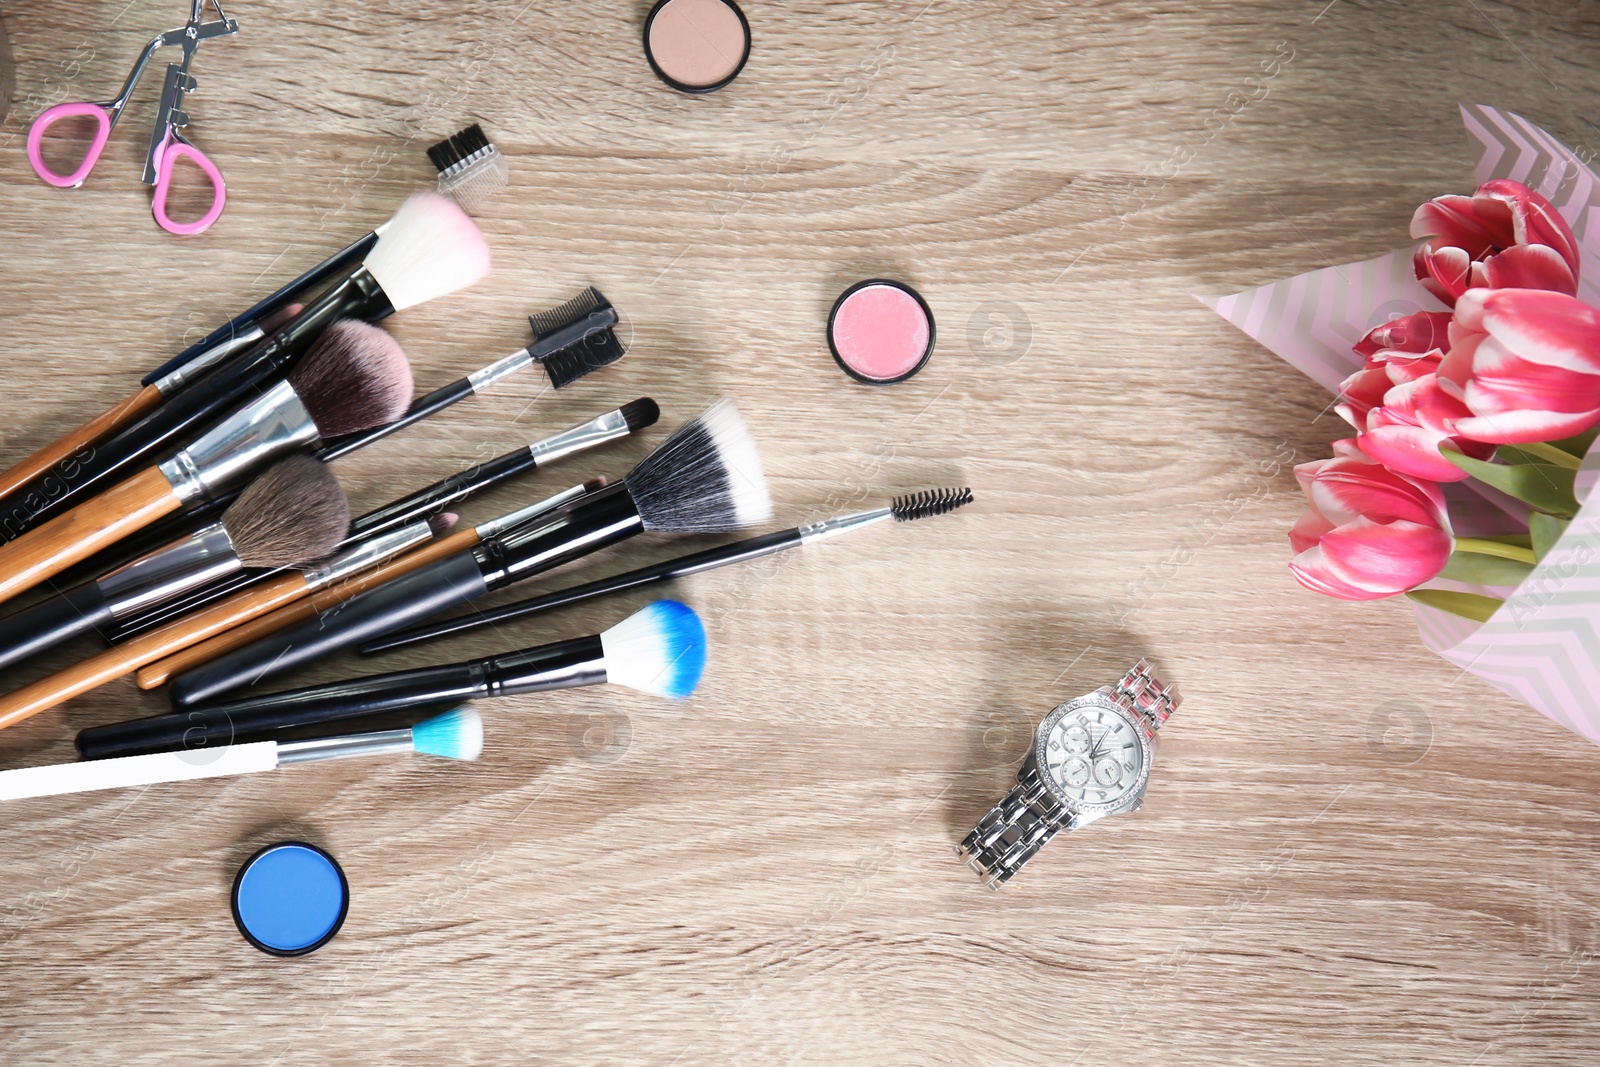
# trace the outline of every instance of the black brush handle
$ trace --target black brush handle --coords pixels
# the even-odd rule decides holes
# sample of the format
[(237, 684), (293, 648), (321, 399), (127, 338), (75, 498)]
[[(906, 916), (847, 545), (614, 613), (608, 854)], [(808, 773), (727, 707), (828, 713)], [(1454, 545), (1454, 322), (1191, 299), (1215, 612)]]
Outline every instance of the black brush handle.
[(303, 297), (316, 288), (351, 270), (365, 259), (366, 255), (377, 242), (377, 232), (370, 232), (353, 243), (303, 274), (167, 361), (141, 380), (141, 385), (149, 386), (218, 344), (247, 331), (272, 314), (291, 303), (304, 301)]
[(58, 471), (49, 472), (0, 502), (0, 529), (7, 541), (74, 506), (90, 494), (111, 485), (133, 471), (136, 464), (149, 463), (226, 416), (281, 375), (335, 319), (347, 317), (381, 317), (393, 309), (370, 274), (357, 272), (304, 311), (270, 338), (214, 370), (105, 443), (95, 446), (93, 457), (77, 467), (71, 476)]
[(410, 708), (597, 684), (607, 681), (601, 638), (589, 636), (486, 659), (389, 673), (299, 689), (87, 729), (77, 735), (76, 744), (81, 757), (90, 760), (163, 751), (215, 747), (271, 731), (332, 722)]
[(766, 556), (803, 544), (799, 529), (790, 529), (739, 541), (732, 544), (684, 556), (587, 583), (470, 614), (430, 623), (386, 635), (361, 645), (359, 651), (363, 654), (372, 654), (510, 621), (611, 594), (686, 577), (712, 569)]
[(7, 667), (88, 632), (109, 627), (115, 619), (98, 585), (91, 581), (0, 619), (0, 668)]
[(415, 401), (400, 418), (390, 423), (361, 432), (347, 435), (327, 444), (315, 453), (316, 457), (324, 462), (329, 462), (374, 442), (445, 409), (475, 394), (470, 379), (463, 378), (430, 393)]
[(257, 640), (169, 680), (169, 695), (174, 707), (182, 709), (213, 700), (223, 693), (242, 686), (248, 686), (392, 630), (462, 606), (488, 591), (475, 553), (466, 550), (345, 601), (313, 619)]

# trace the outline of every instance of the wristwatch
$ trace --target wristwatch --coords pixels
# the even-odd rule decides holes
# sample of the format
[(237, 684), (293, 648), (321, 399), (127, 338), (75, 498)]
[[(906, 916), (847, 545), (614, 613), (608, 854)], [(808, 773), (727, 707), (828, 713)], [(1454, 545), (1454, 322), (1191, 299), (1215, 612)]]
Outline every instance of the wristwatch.
[(1165, 684), (1143, 658), (1114, 686), (1107, 686), (1057, 706), (1040, 722), (1030, 754), (1017, 774), (1017, 784), (969, 833), (957, 850), (993, 890), (1005, 883), (1058, 832), (1076, 829), (1104, 817), (1138, 810), (1142, 806), (1158, 731), (1182, 700), (1175, 687)]

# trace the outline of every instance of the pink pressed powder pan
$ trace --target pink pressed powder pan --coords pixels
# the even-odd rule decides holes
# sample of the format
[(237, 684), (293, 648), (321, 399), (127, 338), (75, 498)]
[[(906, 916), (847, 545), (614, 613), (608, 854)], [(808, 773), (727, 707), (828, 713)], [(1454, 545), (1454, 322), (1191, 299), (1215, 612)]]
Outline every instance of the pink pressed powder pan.
[(645, 52), (653, 71), (668, 85), (682, 92), (696, 94), (708, 93), (726, 86), (740, 73), (749, 57), (751, 42), (749, 26), (742, 11), (732, 0), (659, 0), (648, 16), (644, 29)]
[(935, 341), (935, 323), (930, 309), (917, 291), (902, 283), (884, 279), (870, 279), (851, 286), (836, 301), (828, 319), (828, 340), (833, 356), (844, 371), (863, 383), (883, 385), (904, 381), (919, 372), (931, 356)]

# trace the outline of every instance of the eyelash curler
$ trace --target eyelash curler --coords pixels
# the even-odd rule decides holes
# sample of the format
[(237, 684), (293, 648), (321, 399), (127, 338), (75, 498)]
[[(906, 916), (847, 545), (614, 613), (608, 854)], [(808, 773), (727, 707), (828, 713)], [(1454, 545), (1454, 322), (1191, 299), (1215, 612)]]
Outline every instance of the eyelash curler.
[[(180, 129), (188, 124), (188, 115), (181, 109), (186, 94), (195, 90), (198, 83), (188, 70), (196, 50), (203, 40), (237, 33), (238, 23), (224, 14), (218, 0), (192, 0), (190, 20), (183, 26), (154, 37), (137, 60), (117, 96), (106, 102), (70, 102), (53, 106), (40, 114), (29, 129), (26, 146), (29, 162), (40, 179), (59, 188), (78, 188), (90, 174), (152, 56), (163, 46), (181, 46), (182, 62), (168, 65), (156, 121), (141, 181), (154, 187), (152, 213), (158, 225), (169, 232), (181, 235), (197, 234), (209, 228), (221, 214), (226, 199), (224, 179), (209, 159), (182, 136)], [(42, 158), (41, 143), (48, 127), (63, 118), (86, 116), (95, 119), (98, 127), (84, 159), (72, 174), (62, 175), (51, 171)], [(212, 183), (212, 204), (201, 217), (191, 222), (176, 222), (169, 217), (165, 208), (175, 164), (182, 156), (191, 159)], [(208, 1), (216, 10), (218, 19), (207, 23), (202, 18)]]

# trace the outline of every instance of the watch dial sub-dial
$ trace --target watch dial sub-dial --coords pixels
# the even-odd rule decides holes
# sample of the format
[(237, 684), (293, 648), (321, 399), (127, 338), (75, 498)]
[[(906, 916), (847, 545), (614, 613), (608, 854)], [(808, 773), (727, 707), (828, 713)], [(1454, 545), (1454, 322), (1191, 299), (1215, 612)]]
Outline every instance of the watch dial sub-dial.
[(1117, 800), (1137, 784), (1143, 767), (1143, 748), (1134, 726), (1115, 711), (1090, 705), (1068, 714), (1052, 728), (1045, 742), (1042, 761), (1045, 772), (1057, 788), (1069, 798), (1091, 804), (1107, 803)]

